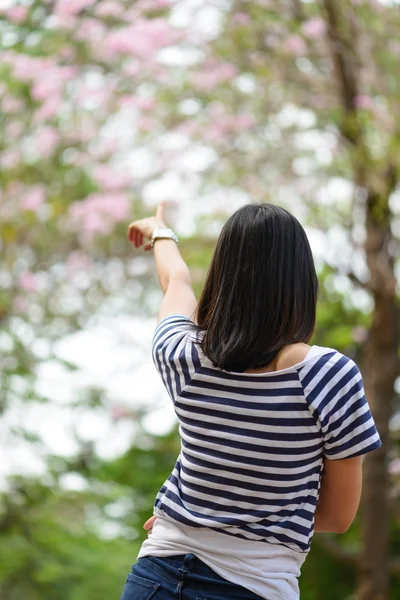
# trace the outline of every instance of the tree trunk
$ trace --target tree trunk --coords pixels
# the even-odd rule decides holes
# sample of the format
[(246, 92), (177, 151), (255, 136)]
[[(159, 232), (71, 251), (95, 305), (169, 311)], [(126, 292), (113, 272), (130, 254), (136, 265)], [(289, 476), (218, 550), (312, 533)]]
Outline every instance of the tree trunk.
[(390, 554), (389, 545), (390, 527), (388, 454), (390, 446), (389, 431), (389, 420), (391, 415), (395, 381), (399, 373), (398, 344), (396, 293), (393, 256), (391, 256), (392, 242), (388, 196), (384, 199), (377, 194), (371, 193), (367, 200), (367, 212), (366, 227), (367, 231), (366, 252), (370, 276), (369, 287), (373, 295), (375, 304), (371, 328), (365, 349), (364, 372), (364, 381), (366, 393), (382, 442), (382, 448), (368, 455), (364, 464), (364, 481), (362, 503), (362, 552), (357, 600), (389, 600), (389, 564)]

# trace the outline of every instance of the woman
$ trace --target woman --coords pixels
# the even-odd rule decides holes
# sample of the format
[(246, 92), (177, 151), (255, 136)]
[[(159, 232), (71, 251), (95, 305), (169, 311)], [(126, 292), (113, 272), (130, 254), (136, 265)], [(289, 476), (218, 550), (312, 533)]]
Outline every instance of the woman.
[(129, 238), (136, 248), (154, 249), (159, 279), (164, 295), (153, 340), (153, 359), (176, 409), (182, 447), (173, 471), (155, 498), (154, 517), (144, 526), (151, 530), (128, 577), (121, 600), (208, 600), (237, 599), (295, 600), (299, 598), (298, 578), (314, 532), (345, 532), (351, 524), (359, 506), (362, 478), (361, 455), (380, 447), (381, 443), (365, 397), (360, 373), (354, 362), (334, 349), (307, 345), (314, 331), (318, 285), (310, 244), (300, 223), (288, 211), (270, 204), (249, 204), (236, 211), (222, 228), (199, 304), (193, 292), (189, 271), (180, 255), (175, 234), (164, 225), (162, 205), (154, 217), (134, 222), (129, 229)]

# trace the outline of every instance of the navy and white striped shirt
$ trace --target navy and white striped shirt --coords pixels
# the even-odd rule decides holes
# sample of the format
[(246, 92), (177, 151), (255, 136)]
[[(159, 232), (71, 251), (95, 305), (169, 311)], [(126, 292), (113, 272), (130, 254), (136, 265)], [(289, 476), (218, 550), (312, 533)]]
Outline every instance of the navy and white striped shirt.
[(339, 459), (360, 455), (380, 447), (381, 443), (365, 397), (361, 375), (358, 368), (352, 360), (333, 349), (314, 346), (303, 362), (280, 371), (254, 374), (230, 372), (215, 368), (200, 348), (201, 335), (187, 316), (171, 315), (159, 323), (153, 337), (153, 360), (173, 401), (179, 424), (181, 451), (171, 474), (156, 496), (154, 513), (193, 527), (207, 527), (222, 533), (247, 539), (282, 544), (300, 552), (308, 552), (314, 528), (314, 517), (320, 486), (324, 457)]

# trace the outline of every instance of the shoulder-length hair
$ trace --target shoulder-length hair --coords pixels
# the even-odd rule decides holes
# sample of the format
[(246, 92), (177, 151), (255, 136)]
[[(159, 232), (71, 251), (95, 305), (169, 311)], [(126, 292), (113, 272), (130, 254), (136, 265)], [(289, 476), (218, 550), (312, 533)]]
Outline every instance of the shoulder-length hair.
[(284, 346), (298, 342), (309, 342), (315, 327), (318, 281), (311, 249), (304, 229), (295, 217), (283, 208), (270, 204), (248, 204), (236, 211), (225, 224), (220, 234), (197, 309), (198, 329), (204, 331), (201, 343), (201, 349), (214, 366), (224, 370), (238, 372), (266, 367)]

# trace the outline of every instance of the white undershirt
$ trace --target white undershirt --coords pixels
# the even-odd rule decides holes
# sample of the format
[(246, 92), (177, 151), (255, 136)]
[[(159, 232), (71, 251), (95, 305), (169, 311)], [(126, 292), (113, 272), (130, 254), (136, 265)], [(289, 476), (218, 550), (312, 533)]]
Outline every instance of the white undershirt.
[(301, 567), (306, 557), (307, 553), (300, 553), (280, 544), (273, 544), (262, 542), (257, 542), (223, 534), (208, 528), (197, 528), (186, 526), (165, 516), (157, 515), (152, 532), (142, 546), (137, 558), (148, 556), (166, 557), (176, 555), (192, 553), (219, 575), (229, 581), (246, 588), (254, 593), (267, 600), (299, 600), (299, 592), (298, 579)]

